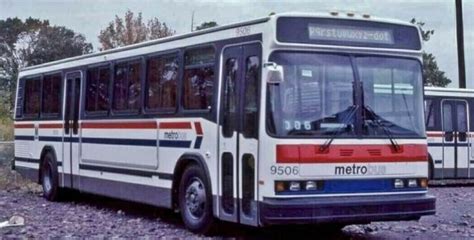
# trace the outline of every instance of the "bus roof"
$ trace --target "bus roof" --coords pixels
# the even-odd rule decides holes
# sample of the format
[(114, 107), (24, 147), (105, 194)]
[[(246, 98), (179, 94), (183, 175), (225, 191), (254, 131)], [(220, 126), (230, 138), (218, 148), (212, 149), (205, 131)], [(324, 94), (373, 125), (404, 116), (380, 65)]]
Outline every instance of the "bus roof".
[(52, 66), (79, 60), (125, 51), (136, 49), (149, 46), (188, 38), (211, 33), (230, 29), (245, 26), (268, 22), (270, 19), (284, 16), (295, 17), (302, 17), (329, 18), (376, 22), (390, 23), (411, 26), (416, 26), (410, 23), (399, 20), (386, 18), (381, 18), (365, 15), (365, 17), (361, 14), (355, 14), (351, 17), (348, 13), (338, 12), (336, 16), (333, 12), (317, 12), (313, 13), (297, 12), (289, 12), (287, 13), (281, 13), (246, 21), (234, 23), (201, 30), (162, 38), (125, 46), (107, 50), (58, 60), (38, 65), (28, 67), (21, 69), (21, 72)]
[(474, 89), (467, 89), (453, 88), (433, 87), (425, 87), (425, 95), (430, 96), (442, 96), (461, 97), (467, 97), (474, 98)]

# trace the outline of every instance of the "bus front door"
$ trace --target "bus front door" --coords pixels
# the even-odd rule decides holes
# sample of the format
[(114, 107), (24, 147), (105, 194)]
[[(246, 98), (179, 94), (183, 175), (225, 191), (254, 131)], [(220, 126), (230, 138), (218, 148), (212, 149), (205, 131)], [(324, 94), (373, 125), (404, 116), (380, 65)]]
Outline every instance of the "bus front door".
[(64, 155), (63, 161), (64, 167), (63, 177), (64, 181), (64, 186), (72, 188), (78, 188), (78, 182), (74, 182), (74, 175), (78, 174), (80, 146), (79, 133), (79, 108), (80, 104), (81, 72), (66, 73), (65, 96), (64, 123), (64, 139), (63, 143)]
[(237, 46), (225, 47), (223, 57), (223, 76), (221, 108), (219, 119), (219, 197), (217, 205), (219, 206), (219, 217), (224, 220), (256, 226), (258, 224), (257, 195), (257, 186), (259, 114), (261, 66), (261, 44), (247, 44)]
[(469, 140), (468, 107), (467, 102), (458, 100), (446, 100), (442, 102), (442, 124), (444, 136), (443, 139), (443, 178), (469, 178)]

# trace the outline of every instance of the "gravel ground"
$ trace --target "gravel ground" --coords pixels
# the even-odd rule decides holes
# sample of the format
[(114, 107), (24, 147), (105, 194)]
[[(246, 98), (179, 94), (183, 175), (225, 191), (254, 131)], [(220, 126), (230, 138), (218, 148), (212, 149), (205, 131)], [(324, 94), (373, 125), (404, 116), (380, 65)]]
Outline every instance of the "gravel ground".
[[(65, 200), (61, 202), (49, 202), (42, 198), (40, 188), (29, 183), (24, 187), (26, 181), (16, 176), (15, 184), (4, 185), (0, 184), (0, 222), (6, 221), (12, 216), (22, 216), (25, 220), (25, 226), (0, 228), (0, 238), (4, 239), (17, 238), (56, 238), (60, 237), (81, 239), (93, 237), (97, 239), (110, 238), (140, 238), (151, 239), (163, 237), (170, 238), (198, 238), (203, 236), (195, 235), (184, 229), (178, 214), (171, 211), (144, 205), (91, 195), (74, 192), (70, 192)], [(429, 192), (437, 197), (437, 215), (424, 217), (420, 221), (392, 222), (379, 222), (366, 225), (352, 225), (345, 227), (342, 231), (334, 233), (325, 232), (323, 227), (318, 228), (306, 226), (298, 227), (278, 227), (259, 229), (231, 224), (221, 224), (214, 238), (240, 238), (245, 239), (295, 238), (310, 238), (321, 237), (325, 239), (474, 239), (474, 187), (445, 187), (431, 188)], [(0, 171), (0, 176), (5, 176), (5, 172)]]

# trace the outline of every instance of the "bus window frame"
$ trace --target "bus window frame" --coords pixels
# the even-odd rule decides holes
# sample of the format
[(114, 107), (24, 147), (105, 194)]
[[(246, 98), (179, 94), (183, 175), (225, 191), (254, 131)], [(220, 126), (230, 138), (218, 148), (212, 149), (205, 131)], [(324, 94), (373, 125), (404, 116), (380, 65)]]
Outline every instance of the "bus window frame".
[[(183, 66), (184, 60), (181, 55), (185, 52), (180, 49), (171, 49), (173, 50), (168, 50), (160, 52), (149, 54), (144, 56), (145, 60), (145, 73), (144, 86), (142, 108), (143, 106), (143, 112), (145, 116), (148, 115), (157, 114), (172, 115), (178, 113), (180, 105), (180, 94), (181, 80), (183, 76), (184, 70)], [(164, 57), (173, 56), (171, 55), (175, 55), (178, 61), (178, 75), (176, 81), (176, 105), (172, 108), (147, 108), (148, 94), (148, 88), (149, 90), (148, 81), (148, 60)]]
[[(62, 71), (53, 71), (55, 72), (50, 72), (42, 74), (41, 82), (40, 105), (40, 115), (39, 119), (43, 120), (58, 120), (62, 119), (63, 108), (64, 78), (65, 77)], [(61, 76), (60, 79), (60, 93), (59, 91), (60, 96), (59, 101), (59, 109), (58, 113), (43, 113), (43, 100), (44, 102), (43, 85), (44, 77), (47, 76), (56, 75), (54, 74), (58, 74)]]
[[(143, 111), (143, 97), (144, 93), (143, 89), (144, 79), (144, 65), (146, 65), (145, 58), (142, 54), (137, 56), (127, 58), (119, 59), (112, 62), (112, 71), (111, 84), (109, 87), (109, 92), (111, 100), (109, 104), (109, 116), (114, 117), (120, 117), (124, 116), (125, 117), (129, 116), (132, 117), (136, 117), (141, 115)], [(116, 65), (122, 64), (123, 63), (127, 63), (127, 69), (130, 63), (136, 63), (140, 63), (140, 82), (141, 86), (139, 99), (140, 102), (138, 108), (133, 110), (129, 109), (123, 110), (115, 110), (113, 106), (115, 98), (114, 90)], [(128, 69), (127, 71), (127, 79), (128, 77)], [(127, 81), (128, 83), (128, 78)]]
[[(183, 48), (181, 56), (182, 66), (180, 66), (181, 72), (180, 85), (178, 85), (180, 94), (179, 95), (179, 111), (185, 115), (191, 115), (195, 114), (199, 115), (204, 114), (202, 115), (207, 115), (216, 111), (217, 103), (217, 99), (216, 99), (218, 92), (216, 92), (216, 88), (218, 88), (218, 81), (220, 73), (219, 74), (220, 55), (217, 50), (216, 43), (215, 42), (208, 44), (210, 43), (196, 45)], [(209, 47), (213, 48), (214, 54), (214, 58), (213, 67), (214, 73), (212, 94), (210, 108), (204, 109), (188, 109), (184, 107), (184, 103), (185, 91), (184, 87), (185, 81), (184, 77), (185, 75), (185, 70), (188, 69), (185, 62), (185, 56), (187, 52), (192, 50), (208, 48)], [(197, 66), (201, 66), (205, 67), (207, 66), (211, 66), (210, 62), (209, 64), (193, 65), (189, 65), (193, 68), (197, 68)]]
[[(106, 117), (110, 115), (111, 109), (112, 100), (111, 93), (112, 92), (111, 87), (113, 83), (113, 78), (114, 70), (112, 62), (107, 62), (103, 63), (100, 63), (92, 65), (88, 65), (84, 68), (84, 72), (83, 87), (81, 87), (83, 90), (83, 107), (84, 117), (87, 118), (102, 117)], [(86, 110), (87, 88), (87, 84), (89, 80), (88, 77), (88, 71), (91, 69), (96, 68), (100, 69), (102, 68), (106, 68), (106, 66), (109, 70), (109, 83), (108, 88), (109, 98), (108, 109), (105, 111), (88, 111)]]
[[(27, 76), (21, 78), (24, 82), (23, 87), (22, 106), (22, 112), (21, 116), (18, 117), (18, 119), (25, 120), (39, 120), (40, 118), (41, 113), (42, 109), (41, 110), (42, 100), (42, 86), (43, 74), (36, 74)], [(25, 111), (26, 101), (25, 103), (26, 85), (27, 81), (35, 78), (39, 78), (40, 85), (39, 90), (39, 110), (37, 114), (26, 114)]]

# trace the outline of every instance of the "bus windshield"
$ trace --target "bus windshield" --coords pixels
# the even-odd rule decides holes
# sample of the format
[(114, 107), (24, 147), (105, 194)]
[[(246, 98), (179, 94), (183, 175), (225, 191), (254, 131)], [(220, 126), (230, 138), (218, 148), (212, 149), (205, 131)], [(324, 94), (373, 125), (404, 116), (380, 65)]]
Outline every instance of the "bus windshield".
[[(347, 55), (331, 54), (277, 52), (271, 55), (271, 61), (283, 66), (284, 72), (284, 82), (277, 84), (268, 84), (268, 97), (267, 128), (270, 134), (281, 137), (290, 136), (319, 136), (326, 137), (331, 136), (352, 137), (356, 135), (361, 135), (375, 137), (386, 137), (387, 131), (393, 136), (411, 136), (418, 137), (423, 136), (421, 65), (415, 60), (384, 57), (356, 57), (352, 58)], [(355, 74), (353, 65), (357, 67), (360, 81), (363, 87), (362, 93), (356, 87)], [(358, 115), (361, 119), (357, 122)], [(362, 125), (357, 128), (356, 124)]]

